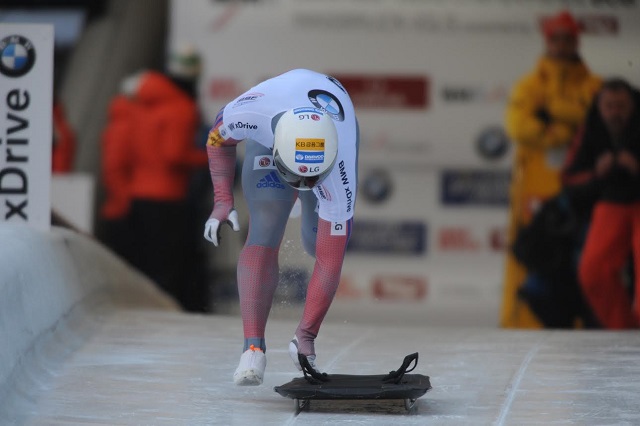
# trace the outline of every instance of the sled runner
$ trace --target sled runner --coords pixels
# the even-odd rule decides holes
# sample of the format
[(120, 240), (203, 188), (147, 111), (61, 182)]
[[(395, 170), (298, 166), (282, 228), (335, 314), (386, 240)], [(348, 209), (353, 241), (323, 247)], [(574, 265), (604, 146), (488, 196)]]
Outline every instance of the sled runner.
[(406, 356), (400, 368), (385, 375), (355, 375), (318, 373), (310, 365), (305, 355), (298, 354), (304, 376), (293, 380), (283, 385), (274, 387), (275, 391), (284, 397), (293, 398), (297, 414), (304, 409), (309, 408), (310, 400), (369, 400), (382, 399), (391, 400), (395, 399), (404, 400), (406, 411), (412, 411), (418, 398), (426, 393), (431, 387), (429, 377), (419, 374), (405, 374), (416, 368), (418, 357), (418, 352)]

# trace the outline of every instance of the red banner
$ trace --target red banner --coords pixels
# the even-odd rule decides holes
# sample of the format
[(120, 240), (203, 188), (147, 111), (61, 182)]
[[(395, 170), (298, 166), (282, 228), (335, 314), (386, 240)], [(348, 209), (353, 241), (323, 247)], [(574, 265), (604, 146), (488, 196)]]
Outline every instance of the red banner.
[(332, 75), (339, 80), (348, 92), (356, 108), (414, 109), (427, 109), (429, 105), (429, 79), (425, 76), (351, 75)]

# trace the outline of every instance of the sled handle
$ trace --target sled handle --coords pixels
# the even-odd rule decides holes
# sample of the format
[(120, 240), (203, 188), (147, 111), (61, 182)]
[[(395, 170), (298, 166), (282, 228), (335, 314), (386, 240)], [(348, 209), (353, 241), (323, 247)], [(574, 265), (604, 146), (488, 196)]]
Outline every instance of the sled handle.
[(417, 365), (418, 357), (418, 352), (408, 355), (405, 357), (401, 366), (398, 370), (389, 372), (387, 376), (383, 377), (382, 381), (385, 383), (393, 383), (397, 384), (401, 381), (405, 373), (413, 371)]
[(318, 384), (329, 381), (328, 373), (319, 373), (313, 368), (311, 366), (306, 356), (298, 352), (298, 357), (302, 370), (304, 377), (309, 383), (314, 384)]

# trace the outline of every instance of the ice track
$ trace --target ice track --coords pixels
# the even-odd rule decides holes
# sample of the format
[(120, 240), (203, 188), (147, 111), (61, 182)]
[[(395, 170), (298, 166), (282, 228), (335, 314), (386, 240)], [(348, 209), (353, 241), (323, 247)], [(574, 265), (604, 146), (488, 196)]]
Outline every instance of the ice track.
[[(345, 321), (340, 310), (331, 312), (316, 344), (319, 365), (327, 372), (357, 374), (382, 374), (398, 367), (404, 355), (417, 351), (421, 354), (416, 372), (430, 376), (433, 389), (418, 400), (416, 414), (407, 414), (401, 401), (312, 401), (311, 409), (296, 416), (293, 401), (274, 393), (273, 388), (297, 376), (285, 348), (297, 324), (292, 319), (274, 318), (267, 328), (267, 369), (262, 387), (235, 387), (230, 380), (241, 351), (241, 321), (235, 316), (181, 314), (151, 290), (122, 272), (117, 278), (128, 283), (112, 284), (78, 298), (49, 327), (35, 334), (16, 356), (13, 367), (1, 379), (0, 424), (53, 425), (323, 425), (335, 424), (364, 425), (526, 425), (530, 424), (623, 425), (640, 424), (640, 333), (630, 332), (562, 331), (512, 331), (483, 327), (452, 327), (417, 324), (403, 327)], [(18, 313), (13, 326), (5, 303), (1, 331), (7, 336), (0, 354), (5, 362), (10, 361), (17, 334), (9, 327), (25, 328), (36, 314)], [(63, 233), (68, 246), (92, 247), (90, 243), (75, 241), (76, 237)], [(0, 281), (6, 294), (7, 280)], [(102, 252), (93, 247), (92, 257)]]

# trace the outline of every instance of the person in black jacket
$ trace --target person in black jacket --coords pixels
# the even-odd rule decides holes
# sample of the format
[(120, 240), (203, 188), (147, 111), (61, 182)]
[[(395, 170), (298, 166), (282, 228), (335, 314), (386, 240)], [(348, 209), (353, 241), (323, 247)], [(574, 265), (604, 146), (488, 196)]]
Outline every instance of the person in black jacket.
[(640, 302), (640, 274), (635, 275), (635, 304), (631, 299), (623, 281), (623, 271), (631, 253), (635, 270), (640, 272), (640, 92), (623, 79), (612, 79), (605, 82), (595, 99), (582, 130), (574, 145), (563, 174), (565, 185), (589, 185), (595, 189), (598, 197), (593, 210), (591, 221), (579, 265), (579, 281), (586, 298), (602, 326), (609, 329), (637, 328), (640, 324), (639, 308)]

